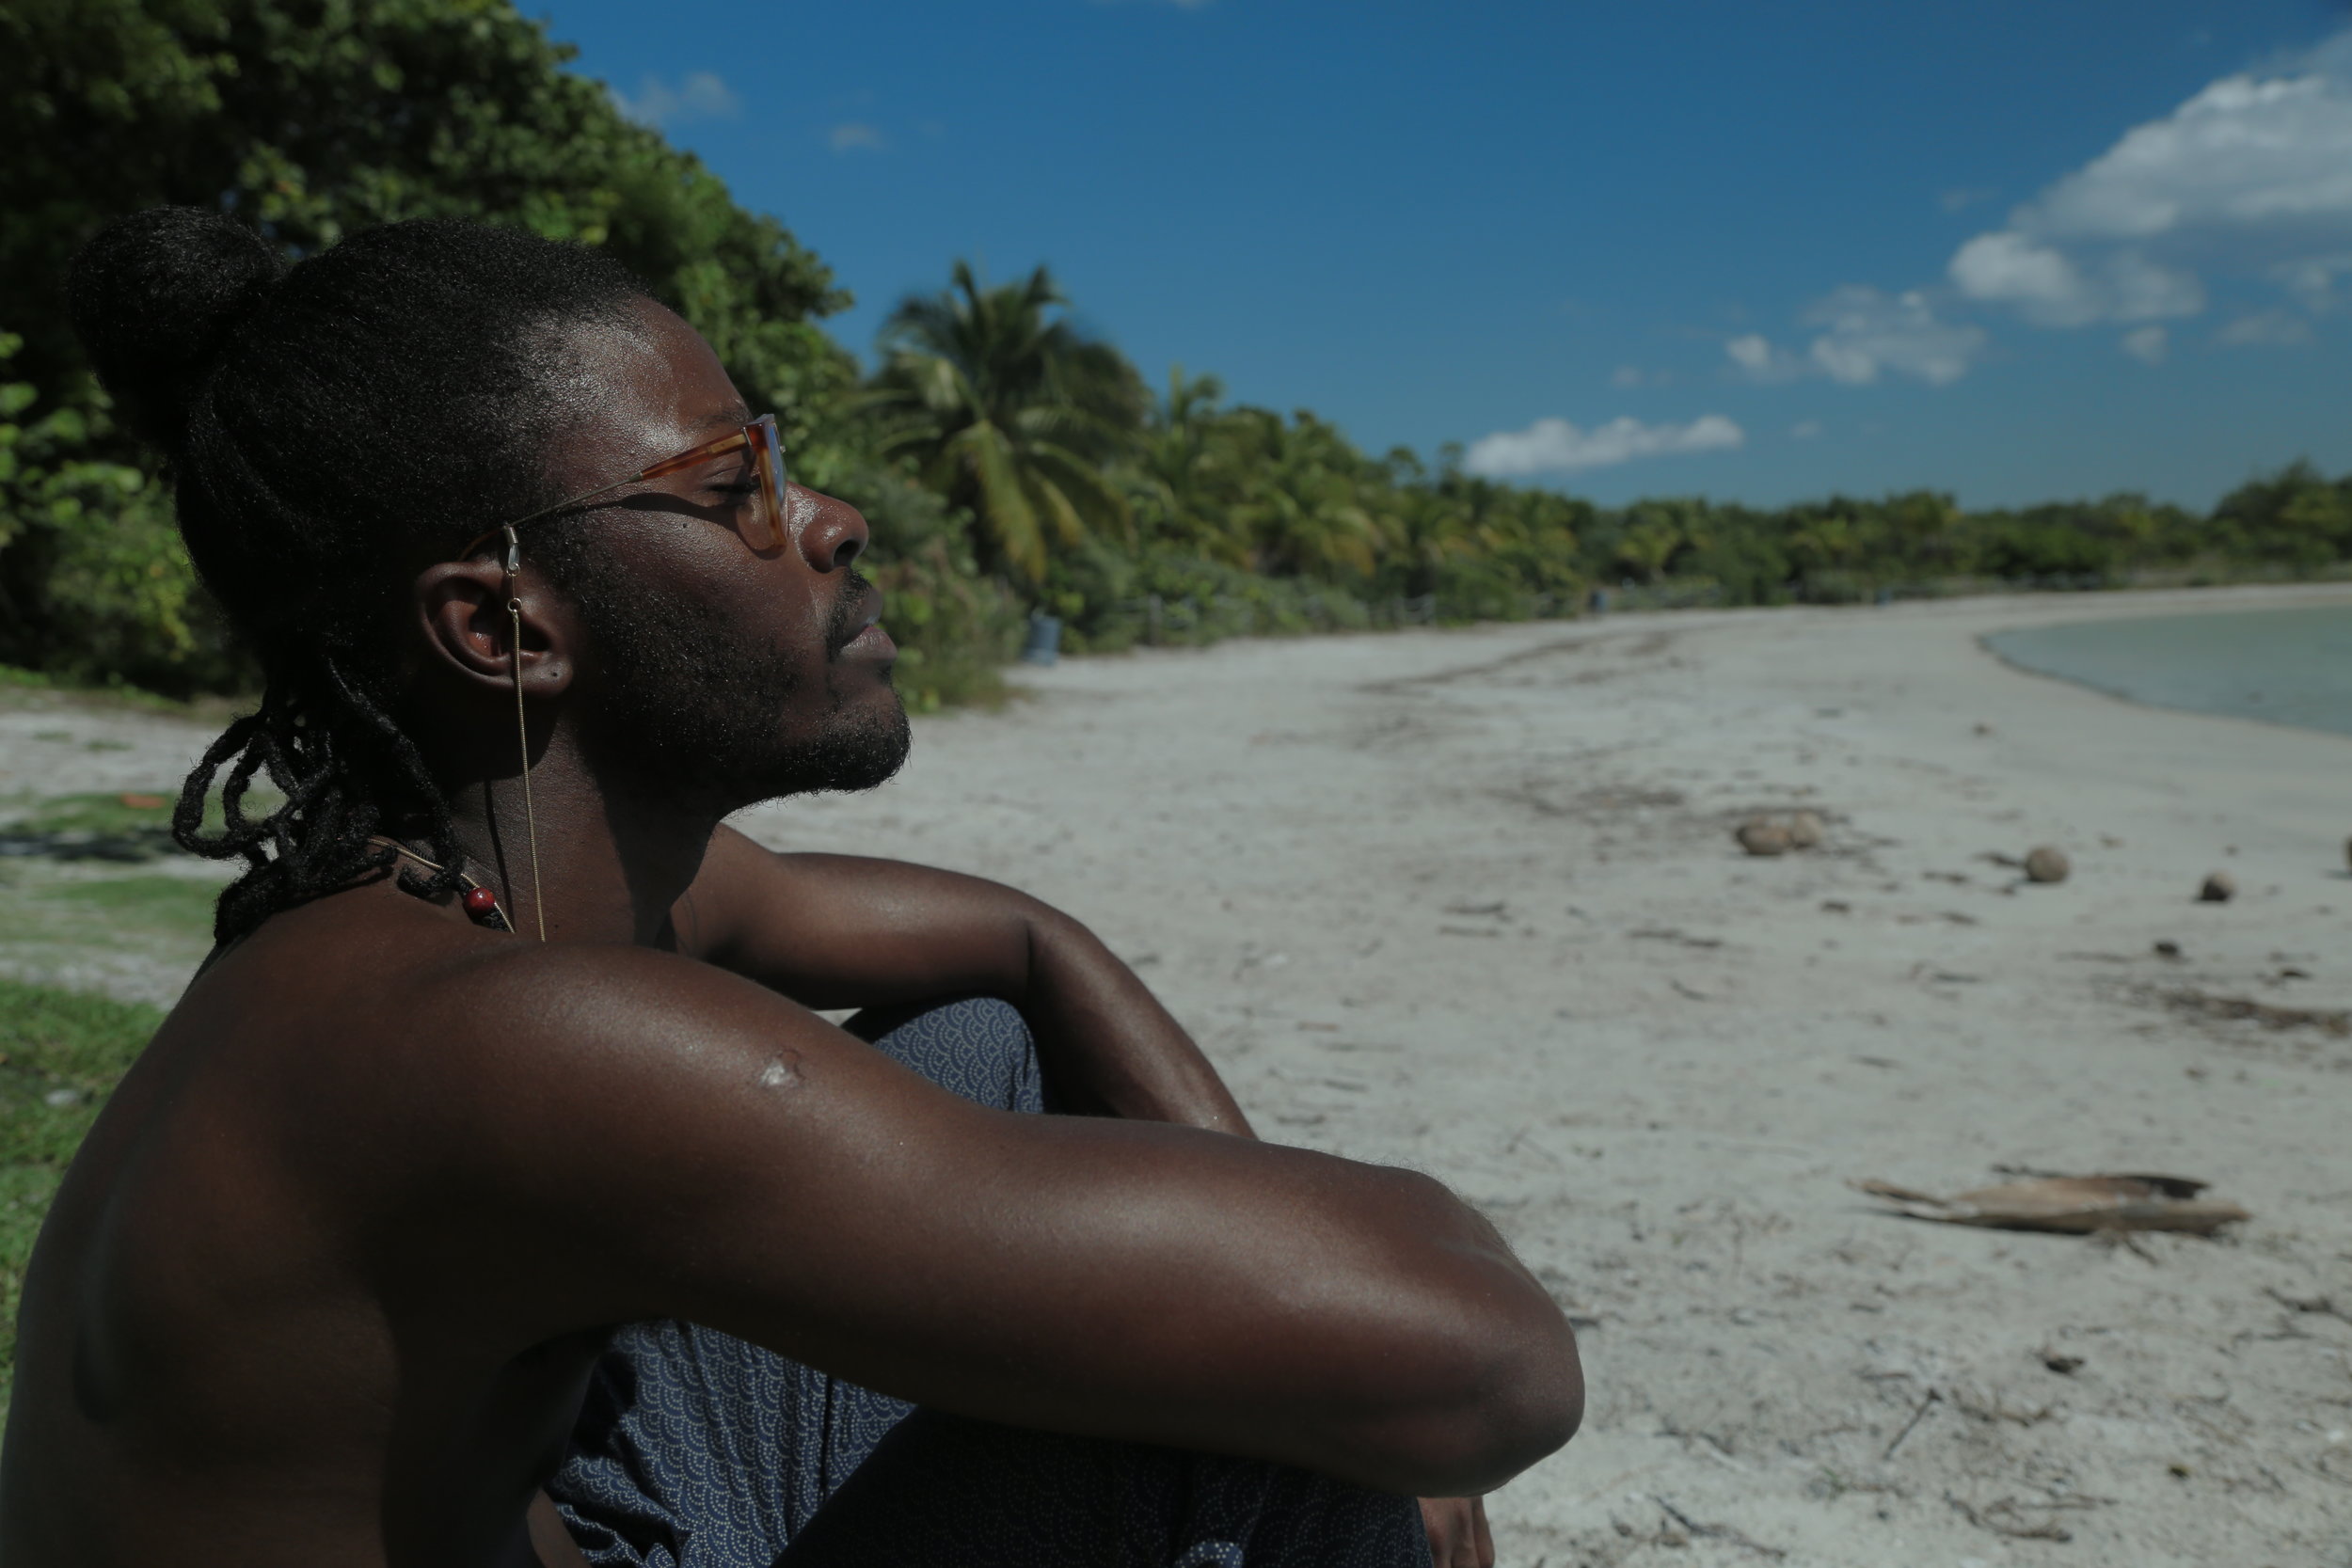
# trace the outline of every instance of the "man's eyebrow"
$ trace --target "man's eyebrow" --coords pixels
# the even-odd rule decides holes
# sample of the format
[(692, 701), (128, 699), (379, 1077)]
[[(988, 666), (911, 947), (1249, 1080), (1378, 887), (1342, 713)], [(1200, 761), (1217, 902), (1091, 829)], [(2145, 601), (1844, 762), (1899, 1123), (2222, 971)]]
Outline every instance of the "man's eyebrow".
[(715, 433), (733, 427), (739, 427), (750, 423), (752, 417), (746, 404), (739, 402), (725, 406), (697, 422), (692, 428), (694, 434)]

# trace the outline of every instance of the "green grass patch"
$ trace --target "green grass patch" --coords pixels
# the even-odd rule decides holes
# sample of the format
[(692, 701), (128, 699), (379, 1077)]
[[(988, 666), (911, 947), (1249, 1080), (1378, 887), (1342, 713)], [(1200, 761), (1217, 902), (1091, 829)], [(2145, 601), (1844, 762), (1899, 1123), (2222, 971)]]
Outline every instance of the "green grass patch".
[(50, 797), (32, 804), (22, 816), (0, 830), (0, 840), (12, 857), (72, 861), (140, 862), (177, 852), (170, 828), (173, 802), (168, 795), (132, 792), (82, 794)]
[(40, 902), (96, 911), (117, 926), (145, 932), (203, 940), (209, 938), (214, 912), (220, 890), (217, 883), (184, 877), (143, 875), (59, 884), (40, 891), (33, 896)]
[(78, 869), (19, 861), (0, 863), (0, 954), (40, 973), (85, 955), (140, 956), (173, 969), (192, 970), (210, 945), (214, 909), (222, 884), (211, 879), (149, 874), (94, 878)]
[(158, 1008), (56, 988), (0, 979), (0, 1407), (4, 1407), (14, 1367), (16, 1315), (24, 1272), (35, 1239), (69, 1162), (88, 1132), (106, 1098), (158, 1027), (164, 1016)]
[(29, 814), (12, 826), (16, 832), (41, 834), (116, 834), (160, 829), (167, 833), (175, 797), (160, 792), (151, 794), (102, 792), (51, 797), (40, 800)]
[[(0, 845), (12, 856), (68, 861), (139, 862), (178, 852), (170, 829), (178, 792), (160, 790), (74, 794), (12, 801), (14, 816), (0, 828)], [(265, 815), (282, 802), (275, 792), (249, 791), (245, 803), (248, 816)], [(225, 819), (217, 794), (207, 800), (204, 826), (207, 832), (218, 832)]]
[(99, 680), (78, 680), (0, 663), (0, 698), (11, 705), (47, 708), (67, 705), (100, 711), (127, 711), (191, 719), (206, 722), (225, 721), (232, 713), (251, 710), (258, 700), (253, 694), (202, 694), (184, 699), (147, 690), (118, 677)]

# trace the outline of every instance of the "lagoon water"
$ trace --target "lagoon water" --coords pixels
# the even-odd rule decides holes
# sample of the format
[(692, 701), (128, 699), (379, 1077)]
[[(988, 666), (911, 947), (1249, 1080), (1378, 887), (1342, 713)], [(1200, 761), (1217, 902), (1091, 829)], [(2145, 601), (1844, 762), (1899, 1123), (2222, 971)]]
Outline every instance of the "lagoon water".
[(2325, 606), (2109, 620), (2013, 629), (1989, 634), (1982, 641), (1991, 651), (2014, 665), (2149, 705), (2238, 717), (2352, 735), (2352, 606)]

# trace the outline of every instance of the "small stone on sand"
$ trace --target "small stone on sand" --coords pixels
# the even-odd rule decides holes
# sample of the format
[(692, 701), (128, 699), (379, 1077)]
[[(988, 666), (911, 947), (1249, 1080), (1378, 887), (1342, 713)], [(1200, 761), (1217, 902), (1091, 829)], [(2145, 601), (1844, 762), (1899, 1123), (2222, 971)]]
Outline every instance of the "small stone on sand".
[(2234, 895), (2236, 889), (2234, 879), (2225, 871), (2217, 871), (2205, 878), (2199, 894), (2199, 902), (2227, 902)]
[(1819, 846), (1824, 835), (1824, 827), (1819, 816), (1812, 811), (1799, 811), (1789, 818), (1786, 830), (1789, 846), (1797, 849), (1806, 849)]
[(1788, 827), (1761, 816), (1751, 818), (1741, 824), (1735, 833), (1739, 842), (1751, 856), (1779, 856), (1790, 847), (1791, 839)]
[(2025, 858), (2024, 868), (2029, 880), (2039, 883), (2059, 883), (2067, 879), (2072, 867), (2067, 856), (2058, 848), (2048, 846), (2040, 846), (2031, 849)]

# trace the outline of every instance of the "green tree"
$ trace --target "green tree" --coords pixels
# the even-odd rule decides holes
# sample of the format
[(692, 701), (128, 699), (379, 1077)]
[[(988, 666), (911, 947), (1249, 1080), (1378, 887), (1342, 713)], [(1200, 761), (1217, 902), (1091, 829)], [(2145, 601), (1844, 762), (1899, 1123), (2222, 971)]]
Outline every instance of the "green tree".
[(2251, 482), (2228, 494), (2215, 508), (2214, 522), (2224, 542), (2241, 553), (2286, 566), (2300, 574), (2352, 554), (2352, 480), (2331, 483), (2307, 462), (2298, 462), (2274, 475)]
[(1627, 523), (1617, 542), (1613, 569), (1644, 583), (1656, 584), (1664, 579), (1676, 560), (1694, 547), (1697, 515), (1703, 509), (1698, 503), (1683, 501), (1643, 501), (1629, 509)]
[[(31, 383), (0, 381), (0, 662), (44, 666), (73, 677), (127, 680), (179, 696), (234, 679), (237, 668), (180, 544), (162, 488), (138, 468), (94, 454), (104, 419), (67, 405), (31, 414), (40, 401)], [(0, 331), (0, 368), (17, 356), (22, 340)]]
[(967, 261), (958, 261), (947, 292), (904, 300), (882, 328), (885, 361), (864, 405), (883, 420), (882, 451), (910, 458), (925, 480), (975, 520), (975, 547), (983, 566), (1039, 582), (1054, 546), (1074, 546), (1091, 535), (1125, 533), (1132, 520), (1126, 499), (1105, 472), (1107, 465), (1132, 449), (1143, 421), (1147, 395), (1134, 369), (1115, 349), (1080, 332), (1062, 309), (1068, 302), (1042, 265), (1022, 282), (984, 288)]
[(1143, 541), (1233, 566), (1247, 564), (1250, 550), (1246, 533), (1234, 524), (1234, 508), (1240, 467), (1229, 419), (1216, 409), (1224, 388), (1215, 376), (1187, 377), (1181, 365), (1171, 368), (1168, 395), (1153, 411), (1134, 466), (1136, 509)]
[(700, 162), (621, 114), (604, 85), (562, 69), (576, 55), (503, 0), (0, 0), (0, 129), (11, 150), (0, 175), (0, 314), (25, 325), (27, 378), (64, 398), (82, 362), (56, 306), (66, 260), (100, 226), (120, 214), (161, 203), (216, 206), (246, 219), (294, 256), (324, 246), (353, 229), (416, 216), (463, 216), (608, 246), (711, 339), (750, 396), (809, 395), (847, 382), (850, 362), (807, 320), (846, 306), (826, 267), (772, 218), (744, 211)]
[(1860, 560), (1863, 547), (1862, 531), (1857, 525), (1856, 509), (1842, 498), (1834, 498), (1828, 502), (1791, 510), (1785, 548), (1792, 565), (1807, 579), (1850, 568)]
[(1398, 487), (1385, 511), (1388, 526), (1382, 563), (1395, 573), (1405, 594), (1416, 597), (1435, 593), (1450, 566), (1488, 554), (1468, 511), (1457, 497), (1426, 483), (1410, 483)]
[(1299, 575), (1366, 576), (1375, 569), (1385, 522), (1366, 504), (1373, 487), (1365, 460), (1337, 428), (1300, 409), (1287, 421), (1266, 410), (1244, 409), (1233, 428), (1248, 475), (1236, 515), (1250, 533), (1260, 569)]

